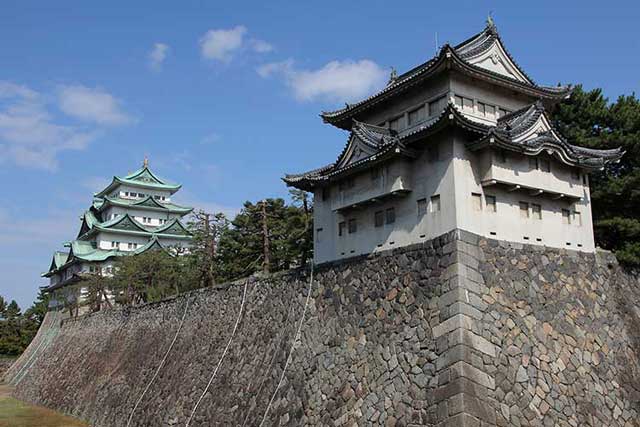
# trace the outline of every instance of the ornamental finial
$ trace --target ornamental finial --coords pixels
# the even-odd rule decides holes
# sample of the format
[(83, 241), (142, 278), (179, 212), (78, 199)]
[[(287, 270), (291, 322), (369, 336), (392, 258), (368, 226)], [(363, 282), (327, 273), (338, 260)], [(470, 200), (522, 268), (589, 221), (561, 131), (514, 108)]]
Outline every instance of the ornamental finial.
[(398, 74), (395, 68), (393, 67), (389, 67), (391, 68), (390, 73), (389, 80), (387, 85), (390, 85), (394, 83), (398, 78)]
[(496, 27), (495, 28), (495, 23), (492, 15), (492, 11), (491, 10), (488, 14), (487, 18), (486, 23), (487, 28), (492, 30), (495, 31)]
[(149, 164), (149, 162), (147, 156), (145, 156), (143, 162), (143, 166), (144, 168), (148, 168)]

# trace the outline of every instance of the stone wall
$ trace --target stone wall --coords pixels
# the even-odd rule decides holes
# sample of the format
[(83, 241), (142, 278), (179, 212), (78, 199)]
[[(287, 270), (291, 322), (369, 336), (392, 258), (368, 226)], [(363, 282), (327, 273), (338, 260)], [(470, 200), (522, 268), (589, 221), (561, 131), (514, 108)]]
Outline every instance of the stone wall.
[(167, 301), (126, 309), (116, 309), (65, 321), (52, 312), (27, 352), (10, 370), (5, 379), (16, 385), (16, 394), (21, 398), (85, 419), (95, 426), (213, 426), (306, 425), (467, 426), (524, 425), (547, 426), (637, 426), (640, 407), (640, 290), (634, 277), (621, 271), (612, 258), (488, 241), (460, 230), (423, 244), (316, 268), (313, 281), (304, 271), (247, 280), (181, 295)]

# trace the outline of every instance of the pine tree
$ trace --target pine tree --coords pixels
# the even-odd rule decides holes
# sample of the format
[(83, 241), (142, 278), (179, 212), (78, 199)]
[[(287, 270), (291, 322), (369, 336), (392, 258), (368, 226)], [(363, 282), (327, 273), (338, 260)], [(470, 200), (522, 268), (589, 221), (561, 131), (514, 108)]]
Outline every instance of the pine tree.
[(621, 96), (612, 105), (599, 89), (585, 91), (578, 85), (569, 99), (558, 105), (553, 114), (554, 123), (570, 142), (582, 146), (603, 149), (609, 149), (621, 146), (627, 152), (619, 163), (609, 165), (603, 170), (592, 174), (590, 183), (596, 244), (603, 248), (613, 250), (621, 262), (631, 265), (640, 265), (640, 102), (635, 95)]

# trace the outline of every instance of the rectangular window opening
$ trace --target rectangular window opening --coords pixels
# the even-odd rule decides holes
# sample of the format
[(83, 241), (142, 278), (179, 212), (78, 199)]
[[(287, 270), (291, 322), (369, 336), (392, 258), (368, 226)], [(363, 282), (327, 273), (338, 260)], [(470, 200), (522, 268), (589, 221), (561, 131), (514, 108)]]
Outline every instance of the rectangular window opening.
[(430, 202), (430, 212), (433, 213), (438, 212), (441, 210), (441, 206), (440, 195), (435, 195), (431, 197)]
[(541, 220), (542, 218), (542, 210), (541, 205), (537, 204), (532, 204), (531, 207), (533, 218), (536, 219)]
[(417, 207), (418, 215), (421, 216), (425, 215), (427, 212), (428, 204), (426, 198), (421, 199), (417, 200)]
[(473, 209), (476, 211), (481, 211), (482, 209), (482, 198), (481, 194), (477, 193), (472, 193), (472, 201)]
[(343, 221), (338, 224), (338, 234), (339, 236), (343, 236), (345, 231), (346, 225), (347, 224)]
[(384, 212), (382, 211), (376, 211), (374, 215), (374, 224), (376, 228), (381, 227), (384, 225)]
[(353, 218), (348, 221), (348, 233), (351, 234), (356, 233), (357, 231), (357, 220), (354, 218)]
[(386, 210), (386, 224), (391, 224), (395, 223), (396, 216), (395, 213), (395, 208), (391, 207)]
[(529, 210), (529, 203), (527, 202), (519, 202), (520, 216), (520, 217), (524, 219), (528, 219), (530, 217)]
[(485, 195), (485, 201), (487, 209), (488, 212), (493, 213), (497, 212), (497, 205), (496, 196), (490, 195)]
[(571, 224), (571, 214), (570, 210), (566, 209), (562, 209), (562, 218), (563, 224)]

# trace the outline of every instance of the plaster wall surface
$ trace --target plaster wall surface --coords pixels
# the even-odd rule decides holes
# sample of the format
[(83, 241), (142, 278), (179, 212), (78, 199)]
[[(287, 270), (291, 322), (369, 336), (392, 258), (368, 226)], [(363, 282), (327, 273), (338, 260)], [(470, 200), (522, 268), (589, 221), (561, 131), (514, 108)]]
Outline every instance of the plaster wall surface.
[(34, 342), (4, 377), (15, 386), (18, 397), (86, 419), (95, 427), (131, 425), (142, 426), (184, 426), (200, 399), (190, 426), (237, 425), (468, 426), (638, 426), (640, 410), (640, 290), (636, 275), (621, 270), (612, 255), (590, 254), (491, 240), (458, 229), (421, 244), (317, 267), (313, 282), (303, 271), (246, 280), (186, 294), (161, 302), (128, 309), (116, 309), (61, 322), (61, 313), (49, 313)]

